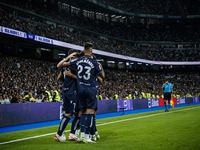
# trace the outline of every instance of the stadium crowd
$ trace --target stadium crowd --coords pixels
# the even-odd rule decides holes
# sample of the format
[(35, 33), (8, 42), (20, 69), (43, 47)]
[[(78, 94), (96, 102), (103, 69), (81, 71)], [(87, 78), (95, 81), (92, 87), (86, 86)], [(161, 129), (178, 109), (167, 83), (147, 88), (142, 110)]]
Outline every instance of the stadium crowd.
[[(27, 18), (15, 15), (15, 14), (5, 11), (1, 11), (0, 14), (0, 25), (14, 29), (21, 30), (19, 31), (24, 31), (31, 34), (39, 35), (47, 37), (54, 39), (71, 43), (79, 45), (83, 45), (83, 41), (88, 41), (94, 43), (94, 48), (97, 49), (114, 53), (130, 56), (144, 59), (160, 61), (200, 61), (200, 56), (199, 58), (200, 53), (198, 49), (191, 49), (187, 50), (187, 49), (180, 50), (174, 49), (170, 50), (161, 48), (155, 49), (154, 48), (142, 47), (138, 48), (129, 44), (124, 45), (114, 44), (108, 41), (100, 39), (94, 36), (88, 35), (77, 31), (64, 28), (65, 29), (58, 28), (56, 29), (53, 25), (49, 25), (35, 21), (34, 18)], [(152, 35), (149, 31), (147, 33), (144, 29), (144, 31), (140, 32), (146, 35), (140, 37), (146, 38), (150, 37), (156, 39), (156, 36)], [(188, 37), (191, 37), (181, 34), (174, 34), (179, 40), (179, 36), (186, 40), (187, 42)], [(197, 38), (192, 32), (187, 34), (190, 35), (195, 38)], [(141, 35), (137, 30), (137, 35)], [(158, 34), (157, 33), (153, 31), (152, 33)], [(143, 39), (141, 38), (141, 40), (145, 40)], [(183, 33), (187, 33), (187, 30), (186, 32)], [(166, 34), (165, 37), (167, 37)]]
[(8, 56), (1, 56), (0, 58), (0, 62), (1, 66), (0, 71), (1, 78), (0, 85), (0, 93), (1, 103), (14, 103), (18, 102), (21, 103), (25, 101), (21, 100), (24, 98), (25, 94), (30, 92), (35, 100), (40, 103), (44, 97), (43, 93), (46, 89), (48, 90), (50, 85), (55, 87), (56, 89), (60, 91), (60, 89), (61, 85), (57, 82), (57, 78), (58, 72), (56, 68), (56, 63), (49, 62), (40, 60), (27, 59), (18, 57)]
[[(161, 15), (195, 15), (200, 14), (200, 8), (199, 10), (200, 5), (200, 1), (194, 1), (182, 0), (178, 0), (177, 2), (173, 0), (164, 0), (166, 1), (160, 0), (141, 0), (143, 1), (137, 0), (131, 0), (133, 1), (125, 0), (96, 0), (106, 5), (111, 6), (118, 9), (125, 11), (130, 12), (141, 14), (146, 14)], [(180, 5), (186, 13), (184, 14), (183, 13), (179, 7)]]
[[(17, 57), (9, 56), (1, 56), (0, 59), (1, 68), (0, 69), (0, 98), (1, 104), (18, 103), (22, 103), (26, 102), (23, 97), (29, 92), (36, 102), (43, 102), (47, 98), (48, 103), (48, 97), (44, 97), (44, 91), (49, 90), (47, 91), (52, 92), (52, 85), (58, 90), (61, 98), (62, 92), (62, 83), (58, 82), (57, 78), (59, 71), (56, 67), (57, 62), (51, 62), (40, 60), (29, 59)], [(174, 86), (174, 92), (173, 94), (181, 96), (189, 96), (187, 95), (196, 96), (200, 93), (200, 89), (198, 86), (200, 83), (200, 75), (193, 73), (176, 73), (168, 74), (148, 72), (127, 72), (123, 70), (105, 69), (106, 77), (103, 84), (99, 84), (98, 91), (98, 95), (102, 95), (102, 99), (112, 100), (116, 98), (112, 97), (117, 94), (119, 99), (123, 99), (130, 94), (135, 97), (131, 98), (145, 98), (143, 94), (150, 93), (152, 97), (156, 96), (162, 97), (160, 96), (164, 94), (161, 88), (164, 82), (166, 77), (170, 77), (170, 81)]]
[(116, 93), (119, 97), (119, 99), (124, 99), (127, 95), (131, 94), (132, 96), (135, 95), (135, 98), (146, 98), (146, 96), (142, 95), (142, 91), (145, 95), (150, 92), (152, 98), (153, 97), (161, 97), (162, 94), (163, 96), (163, 91), (161, 88), (166, 78), (169, 78), (170, 82), (173, 84), (174, 88), (174, 96), (178, 96), (177, 95), (182, 97), (192, 95), (192, 96), (196, 96), (200, 93), (200, 89), (198, 86), (200, 82), (200, 76), (199, 74), (191, 73), (182, 73), (178, 72), (165, 74), (161, 73), (145, 72), (126, 72), (122, 70), (106, 69), (105, 68), (106, 78), (103, 85), (99, 85), (99, 94), (102, 95), (103, 99), (113, 99), (113, 97)]
[[(145, 28), (147, 27), (142, 24), (138, 24), (138, 28), (134, 26), (134, 28), (130, 28), (125, 25), (121, 23), (118, 24), (113, 26), (109, 26), (104, 22), (99, 23), (101, 24), (96, 24), (94, 20), (91, 20), (88, 18), (78, 15), (75, 14), (72, 16), (68, 14), (59, 13), (59, 12), (53, 10), (49, 10), (37, 5), (31, 5), (27, 2), (25, 2), (22, 0), (18, 2), (12, 1), (6, 1), (4, 0), (2, 1), (10, 5), (24, 10), (32, 14), (37, 14), (56, 20), (72, 25), (85, 29), (106, 35), (119, 38), (120, 39), (124, 39), (134, 41), (156, 41), (189, 42), (194, 42), (199, 41), (199, 38), (194, 28), (187, 28), (184, 26), (178, 26), (177, 28), (173, 29), (169, 29), (167, 30), (160, 27), (162, 26), (158, 24), (152, 25), (150, 25), (151, 29), (147, 29)], [(18, 16), (15, 15), (15, 11), (9, 13), (9, 17), (6, 18), (14, 17), (18, 18), (18, 22), (22, 21), (19, 18), (21, 18), (20, 14), (18, 14)], [(38, 34), (49, 37), (54, 38), (52, 37), (57, 38), (56, 36), (57, 32), (51, 33), (56, 35), (50, 35), (46, 34), (41, 31), (37, 31), (39, 32)], [(38, 21), (37, 21), (35, 17), (28, 16), (29, 20), (35, 21), (37, 25), (42, 20)], [(59, 40), (66, 41), (65, 37), (61, 36)], [(56, 30), (54, 26), (53, 25), (51, 26), (52, 30)], [(40, 29), (39, 25), (38, 28)], [(79, 32), (75, 33), (78, 34)]]

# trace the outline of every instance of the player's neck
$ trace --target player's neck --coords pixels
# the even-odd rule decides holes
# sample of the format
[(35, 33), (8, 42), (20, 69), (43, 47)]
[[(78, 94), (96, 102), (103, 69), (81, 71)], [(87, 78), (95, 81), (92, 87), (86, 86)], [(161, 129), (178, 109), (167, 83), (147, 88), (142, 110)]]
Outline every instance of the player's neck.
[(86, 56), (91, 56), (91, 54), (89, 53), (85, 53)]

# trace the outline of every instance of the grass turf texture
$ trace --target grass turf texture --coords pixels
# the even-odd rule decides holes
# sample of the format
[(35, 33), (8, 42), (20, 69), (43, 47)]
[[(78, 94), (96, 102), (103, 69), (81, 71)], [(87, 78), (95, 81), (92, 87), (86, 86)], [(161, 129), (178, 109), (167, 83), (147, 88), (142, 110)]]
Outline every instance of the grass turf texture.
[[(126, 149), (131, 149), (152, 150), (159, 149), (166, 150), (172, 149), (181, 150), (195, 150), (200, 149), (200, 109), (199, 105), (196, 106), (171, 109), (171, 113), (163, 113), (164, 110), (151, 112), (128, 115), (97, 120), (98, 128), (101, 138), (96, 144), (87, 144), (68, 141), (64, 143), (60, 143), (53, 140), (54, 134), (48, 136), (40, 137), (34, 139), (30, 139), (22, 141), (0, 145), (0, 150), (13, 149), (53, 149), (57, 150), (60, 149), (80, 150), (85, 149), (89, 150), (102, 149), (106, 150), (109, 149), (119, 149), (121, 150)], [(27, 130), (5, 133), (0, 134), (0, 143), (13, 140), (45, 134), (56, 132), (59, 126), (49, 126), (51, 127), (46, 127)], [(136, 118), (138, 117), (143, 117), (145, 118), (141, 118), (103, 125), (102, 124), (127, 119)], [(66, 130), (70, 130), (71, 124), (69, 124)], [(148, 115), (155, 115), (155, 116), (144, 117)], [(194, 108), (196, 109), (184, 110), (189, 108)], [(65, 135), (68, 136), (69, 132), (66, 132)], [(176, 111), (182, 109), (184, 111)]]

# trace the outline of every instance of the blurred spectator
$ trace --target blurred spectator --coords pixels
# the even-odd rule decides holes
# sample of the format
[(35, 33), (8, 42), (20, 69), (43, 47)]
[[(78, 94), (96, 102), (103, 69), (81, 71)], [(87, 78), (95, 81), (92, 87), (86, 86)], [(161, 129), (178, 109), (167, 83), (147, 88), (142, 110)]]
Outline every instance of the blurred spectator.
[(1, 104), (10, 104), (10, 101), (8, 97), (4, 94), (2, 97), (1, 102)]

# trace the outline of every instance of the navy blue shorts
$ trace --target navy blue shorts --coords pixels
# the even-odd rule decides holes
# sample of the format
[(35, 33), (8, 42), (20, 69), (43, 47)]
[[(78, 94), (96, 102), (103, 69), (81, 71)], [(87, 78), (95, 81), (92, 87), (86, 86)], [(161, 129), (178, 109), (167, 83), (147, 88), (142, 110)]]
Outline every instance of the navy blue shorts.
[(78, 91), (79, 107), (81, 109), (97, 109), (97, 89), (95, 88), (92, 88), (88, 89), (82, 89)]
[(64, 113), (70, 113), (71, 115), (76, 114), (79, 112), (78, 97), (76, 91), (74, 94), (70, 95), (66, 92), (63, 90), (62, 98), (63, 96), (62, 110), (66, 112)]

